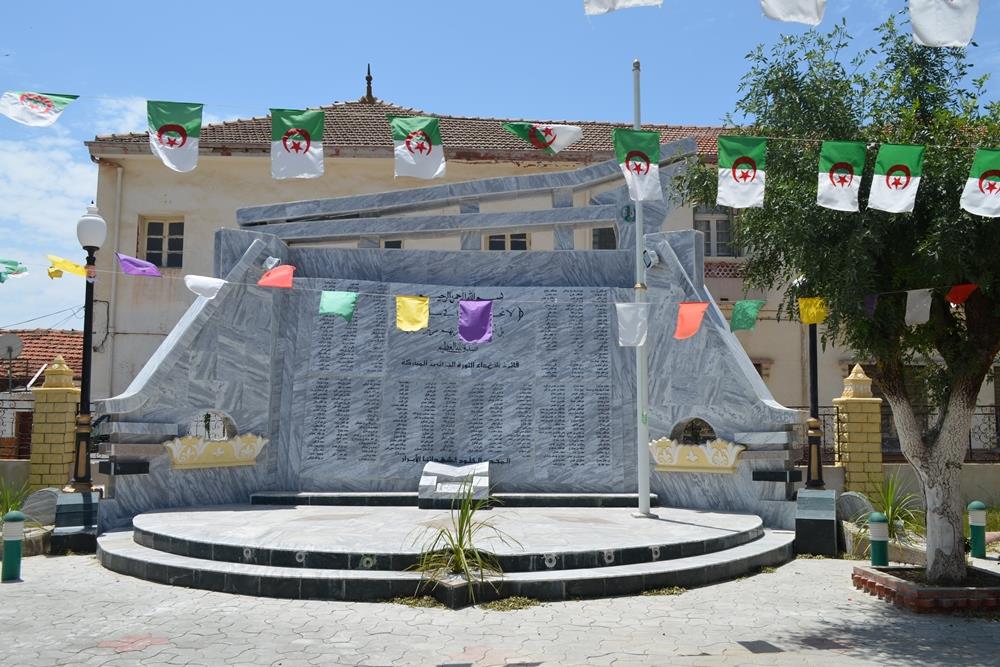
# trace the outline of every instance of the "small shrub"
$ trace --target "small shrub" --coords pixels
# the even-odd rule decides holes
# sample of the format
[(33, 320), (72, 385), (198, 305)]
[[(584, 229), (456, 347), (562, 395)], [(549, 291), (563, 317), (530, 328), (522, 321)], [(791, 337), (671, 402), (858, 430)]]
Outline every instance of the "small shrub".
[(29, 484), (26, 482), (19, 487), (0, 479), (0, 526), (3, 522), (3, 516), (9, 512), (15, 510), (19, 510), (23, 507), (24, 503), (31, 492)]
[[(889, 540), (905, 544), (911, 542), (912, 535), (921, 533), (923, 524), (920, 509), (920, 499), (915, 493), (904, 492), (898, 473), (885, 478), (877, 494), (870, 499), (876, 511), (883, 513), (888, 520)], [(855, 524), (867, 532), (869, 515), (864, 513), (855, 518)]]

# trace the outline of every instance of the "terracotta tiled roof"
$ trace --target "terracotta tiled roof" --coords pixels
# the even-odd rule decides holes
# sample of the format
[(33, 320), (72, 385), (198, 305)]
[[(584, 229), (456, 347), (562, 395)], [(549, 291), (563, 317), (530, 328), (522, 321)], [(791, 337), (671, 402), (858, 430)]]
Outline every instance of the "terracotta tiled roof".
[[(500, 124), (514, 119), (504, 119), (438, 115), (377, 100), (373, 102), (340, 102), (322, 107), (325, 112), (324, 145), (335, 150), (342, 147), (391, 149), (392, 141), (387, 115), (426, 115), (440, 118), (442, 141), (450, 155), (459, 159), (475, 159), (477, 152), (520, 151), (531, 148), (526, 143), (503, 130)], [(201, 130), (200, 147), (212, 149), (238, 149), (257, 148), (269, 151), (271, 140), (270, 116), (208, 124)], [(561, 158), (593, 159), (597, 153), (603, 158), (612, 153), (611, 130), (615, 127), (628, 127), (628, 124), (587, 121), (532, 120), (537, 123), (580, 125), (583, 129), (583, 139), (560, 153)], [(644, 129), (659, 131), (663, 142), (691, 137), (697, 140), (700, 155), (708, 159), (716, 155), (716, 139), (723, 130), (718, 127), (655, 125), (644, 125)], [(149, 139), (145, 133), (132, 133), (96, 137), (89, 145), (92, 152), (100, 152), (102, 145), (146, 145)]]
[[(42, 366), (51, 362), (57, 355), (61, 355), (69, 367), (73, 370), (75, 379), (80, 377), (82, 365), (83, 333), (80, 331), (41, 329), (31, 330), (0, 330), (0, 334), (13, 333), (19, 337), (24, 345), (20, 355), (13, 360), (12, 370), (15, 383), (23, 384), (30, 380)], [(6, 359), (0, 359), (0, 389), (6, 389), (7, 368)]]

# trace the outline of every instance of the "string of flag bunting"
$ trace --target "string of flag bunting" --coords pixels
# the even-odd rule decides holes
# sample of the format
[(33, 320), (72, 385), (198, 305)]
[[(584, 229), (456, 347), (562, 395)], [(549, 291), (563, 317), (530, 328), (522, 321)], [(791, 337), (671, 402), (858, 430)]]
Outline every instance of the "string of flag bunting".
[[(914, 43), (929, 47), (965, 47), (971, 42), (976, 26), (979, 9), (979, 0), (907, 0)], [(785, 22), (795, 22), (815, 26), (820, 24), (824, 19), (826, 0), (759, 0), (762, 12), (768, 18)], [(662, 0), (584, 0), (584, 10), (586, 15), (601, 15), (621, 9), (637, 7), (662, 7)]]

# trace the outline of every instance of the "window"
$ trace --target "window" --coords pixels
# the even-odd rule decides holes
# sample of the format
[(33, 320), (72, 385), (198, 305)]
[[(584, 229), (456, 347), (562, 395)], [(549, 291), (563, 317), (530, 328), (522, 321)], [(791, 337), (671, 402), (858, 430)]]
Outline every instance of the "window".
[(144, 242), (142, 250), (147, 261), (159, 267), (174, 268), (181, 268), (183, 263), (184, 235), (184, 222), (178, 221), (145, 220), (144, 225), (145, 229)]
[(603, 227), (592, 229), (592, 249), (597, 250), (612, 250), (617, 249), (617, 241), (614, 227)]
[(699, 207), (695, 210), (694, 221), (694, 228), (704, 234), (705, 252), (705, 257), (738, 257), (739, 253), (733, 242), (732, 229), (732, 213), (730, 209), (723, 207)]
[(529, 250), (529, 237), (527, 233), (512, 233), (510, 234), (497, 234), (489, 235), (487, 241), (487, 248), (491, 251), (518, 250)]
[(382, 240), (382, 247), (386, 249), (402, 249), (403, 245), (403, 241), (400, 239), (395, 239), (391, 240)]

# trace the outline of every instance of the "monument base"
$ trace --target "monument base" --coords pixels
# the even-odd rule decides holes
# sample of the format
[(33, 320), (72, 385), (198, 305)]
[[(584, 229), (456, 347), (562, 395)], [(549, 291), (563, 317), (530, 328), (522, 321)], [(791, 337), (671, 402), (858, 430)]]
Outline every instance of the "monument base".
[(50, 553), (59, 555), (71, 552), (80, 554), (96, 552), (99, 511), (101, 492), (63, 493), (59, 494), (56, 501), (55, 526), (50, 538)]
[[(135, 517), (134, 530), (106, 534), (99, 539), (100, 562), (113, 571), (162, 583), (202, 589), (281, 598), (371, 601), (429, 593), (453, 608), (469, 604), (467, 583), (459, 579), (433, 587), (412, 569), (433, 533), (452, 524), (450, 511), (371, 506), (359, 513), (356, 508), (331, 506), (252, 506), (242, 505), (149, 513)], [(518, 595), (544, 600), (623, 595), (669, 586), (694, 587), (747, 574), (792, 559), (792, 533), (765, 530), (759, 516), (667, 508), (658, 509), (659, 519), (637, 522), (628, 508), (514, 508), (495, 506), (488, 518), (506, 539), (483, 530), (476, 546), (495, 555), (504, 575), (476, 586), (476, 600)]]

